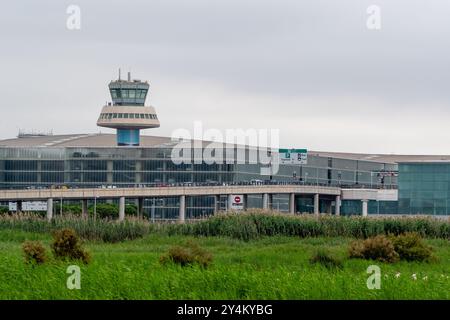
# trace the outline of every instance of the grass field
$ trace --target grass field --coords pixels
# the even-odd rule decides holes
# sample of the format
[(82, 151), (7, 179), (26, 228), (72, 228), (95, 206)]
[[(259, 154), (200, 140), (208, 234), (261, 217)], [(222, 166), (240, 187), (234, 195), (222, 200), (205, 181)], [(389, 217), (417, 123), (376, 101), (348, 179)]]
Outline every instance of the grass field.
[[(182, 235), (171, 236), (159, 233), (151, 233), (139, 239), (113, 243), (91, 241), (85, 242), (85, 247), (92, 253), (92, 262), (88, 265), (79, 264), (81, 271), (81, 290), (69, 290), (66, 286), (67, 276), (66, 267), (77, 262), (63, 262), (52, 259), (44, 265), (25, 265), (20, 246), (24, 240), (41, 240), (48, 248), (51, 241), (50, 233), (27, 232), (18, 230), (1, 229), (0, 234), (0, 299), (450, 299), (450, 248), (448, 239), (429, 239), (425, 241), (435, 249), (438, 261), (433, 263), (401, 262), (391, 264), (355, 259), (345, 259), (343, 269), (330, 270), (320, 265), (312, 265), (308, 260), (319, 248), (326, 248), (340, 257), (345, 257), (350, 238), (342, 237), (300, 237), (266, 236), (248, 241), (219, 236), (197, 237)], [(191, 238), (214, 255), (213, 264), (207, 270), (197, 266), (183, 267), (173, 264), (161, 265), (158, 258), (172, 246), (182, 243)], [(381, 290), (369, 290), (365, 284), (369, 276), (366, 272), (367, 266), (377, 264), (382, 272)]]

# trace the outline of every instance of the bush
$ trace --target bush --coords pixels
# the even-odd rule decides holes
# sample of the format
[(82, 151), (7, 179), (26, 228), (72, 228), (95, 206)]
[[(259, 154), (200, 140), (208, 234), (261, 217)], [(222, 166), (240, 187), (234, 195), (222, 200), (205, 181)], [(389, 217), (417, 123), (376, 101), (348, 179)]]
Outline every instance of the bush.
[(0, 214), (5, 214), (9, 212), (9, 207), (4, 206), (0, 206)]
[(57, 230), (53, 234), (53, 242), (51, 245), (52, 250), (55, 257), (61, 259), (81, 260), (82, 262), (86, 264), (90, 262), (90, 254), (83, 249), (79, 238), (73, 229), (66, 228), (66, 229)]
[(322, 249), (322, 250), (317, 251), (310, 259), (310, 263), (315, 264), (319, 264), (327, 268), (328, 269), (341, 269), (343, 268), (343, 264), (342, 260), (326, 251)]
[(37, 241), (26, 241), (22, 244), (22, 248), (24, 256), (26, 263), (29, 263), (42, 264), (47, 260), (47, 256), (45, 247), (43, 246), (41, 242)]
[[(117, 219), (119, 216), (119, 207), (117, 204), (111, 203), (98, 203), (96, 204), (96, 208), (95, 210), (98, 218), (103, 219)], [(136, 205), (132, 204), (126, 204), (125, 207), (125, 215), (128, 216), (136, 216), (137, 214), (137, 209)], [(94, 215), (94, 208), (92, 205), (89, 209), (90, 214)]]
[(182, 266), (188, 266), (192, 265), (197, 264), (205, 268), (211, 264), (213, 259), (212, 254), (198, 246), (197, 244), (189, 240), (184, 246), (175, 246), (170, 248), (167, 254), (160, 257), (160, 263), (165, 264), (171, 262), (178, 264)]
[(432, 252), (432, 248), (426, 245), (423, 241), (422, 237), (418, 233), (414, 232), (409, 232), (401, 235), (395, 236), (391, 236), (390, 239), (394, 246), (395, 250), (399, 254), (400, 259), (408, 261), (430, 261), (433, 257)]
[(369, 238), (365, 240), (361, 240), (351, 243), (349, 250), (349, 256), (352, 258), (359, 258), (377, 260), (382, 262), (386, 262), (391, 263), (398, 261), (399, 257), (398, 253), (395, 250), (393, 243), (389, 240), (387, 236), (383, 235), (379, 235), (372, 238)]

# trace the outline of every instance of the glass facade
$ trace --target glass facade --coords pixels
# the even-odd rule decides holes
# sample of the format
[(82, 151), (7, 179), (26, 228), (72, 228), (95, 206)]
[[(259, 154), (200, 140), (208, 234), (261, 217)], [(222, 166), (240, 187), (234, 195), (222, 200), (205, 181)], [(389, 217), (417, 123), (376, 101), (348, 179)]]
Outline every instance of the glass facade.
[[(253, 179), (279, 181), (300, 181), (306, 184), (331, 186), (374, 187), (394, 187), (398, 184), (396, 176), (380, 179), (379, 172), (398, 169), (394, 164), (324, 157), (313, 155), (308, 155), (307, 165), (280, 165), (278, 172), (272, 176), (261, 175), (261, 165), (248, 160), (249, 150), (245, 150), (246, 158), (245, 163), (234, 161), (224, 164), (189, 163), (175, 164), (171, 159), (171, 146), (161, 146), (159, 147), (88, 147), (84, 148), (74, 147), (38, 147), (32, 148), (10, 147), (0, 147), (0, 189), (47, 188), (54, 186), (80, 187), (125, 187), (149, 184), (168, 184), (184, 182), (200, 183), (205, 182), (216, 183), (247, 182)], [(178, 216), (178, 198), (145, 199), (145, 212), (159, 219)], [(212, 214), (214, 207), (214, 197), (196, 197), (187, 199), (186, 217), (192, 217)], [(297, 198), (297, 207), (299, 212), (313, 212), (313, 201), (311, 197)], [(289, 209), (287, 196), (275, 195), (273, 201), (273, 208), (285, 211)], [(333, 199), (321, 199), (320, 207), (322, 212), (334, 212)], [(253, 196), (249, 198), (249, 207), (261, 207), (261, 197)], [(220, 200), (223, 209), (226, 204), (226, 197)]]
[(416, 214), (439, 215), (450, 215), (450, 163), (429, 162), (431, 163), (399, 163), (399, 192), (398, 211), (402, 214)]

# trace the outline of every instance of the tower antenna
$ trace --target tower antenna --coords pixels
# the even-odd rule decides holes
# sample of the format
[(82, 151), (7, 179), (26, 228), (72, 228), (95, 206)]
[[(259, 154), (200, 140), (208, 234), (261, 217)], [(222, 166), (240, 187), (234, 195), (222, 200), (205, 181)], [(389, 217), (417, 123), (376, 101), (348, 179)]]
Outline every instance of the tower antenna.
[(121, 70), (119, 67), (119, 75), (118, 80), (121, 80)]

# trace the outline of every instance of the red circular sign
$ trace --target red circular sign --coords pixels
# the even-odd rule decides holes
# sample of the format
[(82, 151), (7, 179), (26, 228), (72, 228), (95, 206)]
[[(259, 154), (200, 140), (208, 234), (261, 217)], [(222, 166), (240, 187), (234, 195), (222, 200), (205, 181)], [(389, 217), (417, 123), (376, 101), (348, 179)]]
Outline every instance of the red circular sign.
[(237, 203), (240, 203), (241, 201), (241, 197), (239, 196), (235, 196), (234, 200), (236, 204)]

